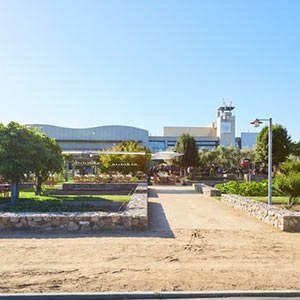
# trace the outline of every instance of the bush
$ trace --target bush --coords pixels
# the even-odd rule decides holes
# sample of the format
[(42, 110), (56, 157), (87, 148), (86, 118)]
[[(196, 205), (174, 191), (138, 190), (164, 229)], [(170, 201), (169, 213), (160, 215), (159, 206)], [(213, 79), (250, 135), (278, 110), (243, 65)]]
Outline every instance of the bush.
[[(269, 181), (265, 180), (264, 181), (256, 182), (246, 182), (240, 183), (233, 181), (229, 181), (228, 183), (215, 185), (215, 187), (219, 189), (222, 193), (227, 194), (235, 194), (245, 196), (267, 196), (268, 194), (268, 182)], [(278, 196), (283, 194), (279, 191), (278, 191), (275, 185), (273, 185), (272, 190), (272, 195), (274, 196)]]
[(288, 204), (287, 207), (289, 208), (291, 207), (298, 202), (300, 195), (300, 174), (295, 172), (292, 172), (287, 175), (281, 174), (276, 176), (275, 184), (278, 189), (283, 193), (289, 196)]

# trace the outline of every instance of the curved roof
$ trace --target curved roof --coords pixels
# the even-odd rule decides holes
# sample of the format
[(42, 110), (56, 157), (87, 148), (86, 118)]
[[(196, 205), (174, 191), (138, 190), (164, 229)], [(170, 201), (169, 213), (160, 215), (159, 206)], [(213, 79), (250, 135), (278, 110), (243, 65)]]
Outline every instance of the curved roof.
[(103, 126), (88, 128), (68, 128), (50, 125), (42, 124), (29, 124), (28, 126), (36, 128), (41, 132), (54, 139), (64, 141), (62, 140), (75, 141), (113, 141), (136, 140), (148, 143), (148, 131), (143, 129), (128, 126), (116, 125)]

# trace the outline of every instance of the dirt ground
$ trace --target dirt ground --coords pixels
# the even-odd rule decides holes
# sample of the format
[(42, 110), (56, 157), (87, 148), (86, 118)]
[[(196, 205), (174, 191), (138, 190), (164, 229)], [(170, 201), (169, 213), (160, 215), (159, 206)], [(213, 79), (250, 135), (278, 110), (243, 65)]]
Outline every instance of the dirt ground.
[(194, 192), (190, 187), (153, 187), (150, 191), (149, 205), (150, 221), (150, 230), (145, 233), (134, 233), (90, 235), (38, 235), (14, 233), (0, 235), (0, 293), (49, 292), (161, 291), (236, 290), (273, 289), (300, 289), (300, 234), (280, 232), (272, 227), (242, 213), (234, 210), (214, 199), (207, 198)]

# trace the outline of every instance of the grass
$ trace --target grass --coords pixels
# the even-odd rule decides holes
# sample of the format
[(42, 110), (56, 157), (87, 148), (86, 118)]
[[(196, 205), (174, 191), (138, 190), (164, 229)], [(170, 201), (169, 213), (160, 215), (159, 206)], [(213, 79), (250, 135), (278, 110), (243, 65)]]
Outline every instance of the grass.
[[(110, 209), (106, 207), (98, 207), (94, 206), (89, 203), (91, 201), (99, 201), (124, 202), (129, 202), (131, 197), (127, 195), (48, 195), (36, 195), (32, 189), (20, 191), (19, 197), (19, 201), (17, 205), (13, 207), (10, 206), (10, 198), (0, 198), (0, 204), (4, 202), (6, 205), (0, 205), (0, 211), (15, 212), (28, 212), (32, 211), (41, 212), (58, 212), (67, 211), (65, 212), (74, 211), (104, 211)], [(82, 205), (71, 205), (73, 201), (82, 201)], [(88, 203), (83, 203), (86, 201)]]
[[(273, 196), (272, 199), (272, 203), (275, 204), (284, 204), (284, 205), (288, 203), (288, 197), (286, 196)], [(268, 203), (268, 197), (266, 196), (251, 196), (247, 197), (257, 201), (265, 203)]]
[(35, 193), (31, 190), (22, 190), (24, 191), (20, 191), (19, 199), (22, 200), (46, 201), (58, 200), (60, 201), (64, 200), (65, 201), (104, 201), (123, 202), (127, 202), (130, 200), (130, 196), (126, 195), (44, 195), (35, 195)]

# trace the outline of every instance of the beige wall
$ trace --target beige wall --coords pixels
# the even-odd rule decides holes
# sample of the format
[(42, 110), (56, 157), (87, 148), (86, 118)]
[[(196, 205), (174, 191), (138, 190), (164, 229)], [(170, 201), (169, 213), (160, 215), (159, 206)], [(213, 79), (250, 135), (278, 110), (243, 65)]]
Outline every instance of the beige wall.
[(182, 134), (186, 133), (192, 135), (190, 136), (194, 136), (201, 137), (199, 136), (208, 137), (216, 137), (216, 128), (208, 127), (164, 127), (164, 136), (179, 136)]

